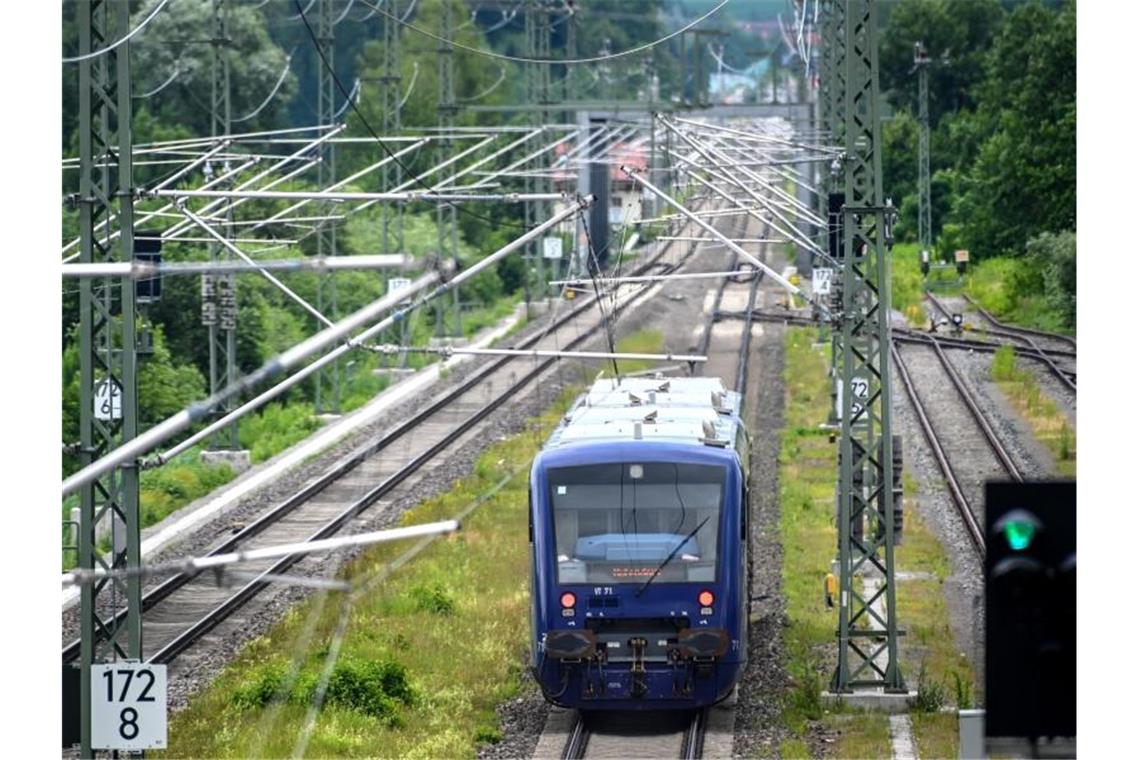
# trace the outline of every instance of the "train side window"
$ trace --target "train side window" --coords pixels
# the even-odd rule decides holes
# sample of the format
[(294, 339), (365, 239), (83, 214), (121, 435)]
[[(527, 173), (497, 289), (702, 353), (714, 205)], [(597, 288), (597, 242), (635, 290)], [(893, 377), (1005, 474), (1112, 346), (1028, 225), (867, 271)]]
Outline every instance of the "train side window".
[(529, 541), (533, 546), (534, 540), (534, 523), (533, 500), (533, 493), (528, 484), (528, 533)]

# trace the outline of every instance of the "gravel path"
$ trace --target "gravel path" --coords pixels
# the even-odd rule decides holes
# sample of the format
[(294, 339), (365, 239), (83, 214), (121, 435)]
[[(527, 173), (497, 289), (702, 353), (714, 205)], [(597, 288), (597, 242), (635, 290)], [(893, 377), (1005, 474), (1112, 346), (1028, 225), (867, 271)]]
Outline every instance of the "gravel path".
[[(780, 717), (782, 695), (787, 683), (782, 632), (787, 623), (786, 606), (781, 583), (782, 547), (780, 542), (778, 463), (781, 430), (784, 422), (784, 326), (764, 323), (762, 334), (753, 337), (749, 384), (751, 393), (746, 402), (751, 410), (752, 462), (751, 508), (752, 512), (752, 612), (749, 633), (749, 662), (740, 685), (736, 711), (733, 757), (778, 757), (780, 741), (784, 732)], [(761, 295), (767, 306), (772, 300), (772, 292), (762, 286)]]

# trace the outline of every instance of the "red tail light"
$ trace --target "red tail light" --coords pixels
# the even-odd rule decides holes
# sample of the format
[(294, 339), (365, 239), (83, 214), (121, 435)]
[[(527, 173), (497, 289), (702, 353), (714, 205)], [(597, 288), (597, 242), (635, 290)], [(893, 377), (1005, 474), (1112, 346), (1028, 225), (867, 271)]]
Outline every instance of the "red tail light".
[(567, 609), (575, 607), (576, 602), (576, 596), (571, 592), (566, 592), (562, 594), (560, 599), (562, 607)]
[(714, 594), (709, 590), (702, 590), (698, 595), (698, 603), (703, 607), (711, 607), (715, 599)]

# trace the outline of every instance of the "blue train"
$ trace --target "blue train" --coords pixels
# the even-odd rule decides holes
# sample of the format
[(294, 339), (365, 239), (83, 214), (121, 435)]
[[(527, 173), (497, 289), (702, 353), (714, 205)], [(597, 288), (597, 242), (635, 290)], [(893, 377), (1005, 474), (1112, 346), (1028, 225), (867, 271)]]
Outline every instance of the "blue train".
[(746, 665), (749, 592), (749, 435), (742, 421), (741, 398), (714, 378), (600, 380), (574, 404), (533, 462), (530, 481), (532, 672), (549, 702), (579, 709), (692, 709), (719, 702), (731, 693)]

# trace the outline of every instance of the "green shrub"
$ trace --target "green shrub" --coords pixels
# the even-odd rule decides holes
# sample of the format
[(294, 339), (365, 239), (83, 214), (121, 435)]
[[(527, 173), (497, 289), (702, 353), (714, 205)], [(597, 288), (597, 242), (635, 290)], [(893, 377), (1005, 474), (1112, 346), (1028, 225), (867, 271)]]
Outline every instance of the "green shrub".
[[(405, 667), (393, 661), (364, 660), (344, 657), (337, 662), (329, 679), (325, 697), (325, 703), (349, 709), (380, 718), (390, 725), (398, 725), (399, 719), (397, 711), (401, 704), (413, 704), (414, 694)], [(310, 681), (304, 690), (306, 703), (311, 701), (316, 684)]]
[(971, 684), (969, 679), (964, 677), (955, 669), (952, 674), (955, 684), (956, 704), (959, 709), (969, 709), (973, 707), (973, 698)]
[(281, 691), (285, 681), (285, 668), (279, 663), (272, 663), (252, 673), (250, 679), (238, 685), (234, 690), (230, 699), (231, 703), (240, 709), (261, 708), (273, 701), (282, 701), (287, 695)]
[(921, 712), (938, 712), (946, 701), (946, 690), (943, 683), (929, 681), (925, 661), (921, 664), (919, 672), (914, 707)]
[(1014, 351), (1012, 345), (1004, 345), (995, 352), (991, 365), (991, 375), (994, 380), (999, 381), (1012, 381), (1017, 379), (1017, 371)]
[(475, 731), (475, 743), (486, 743), (497, 744), (502, 740), (503, 736), (501, 731), (497, 728), (493, 727), (481, 726)]
[(409, 593), (418, 608), (431, 613), (445, 615), (451, 615), (455, 609), (455, 603), (453, 599), (441, 585), (435, 584), (429, 587), (422, 585), (412, 588)]
[(243, 419), (239, 424), (239, 439), (242, 446), (250, 450), (252, 462), (258, 463), (266, 460), (306, 437), (313, 431), (320, 427), (320, 422), (316, 419), (312, 404), (302, 402), (289, 404), (274, 403), (269, 405), (260, 413)]

